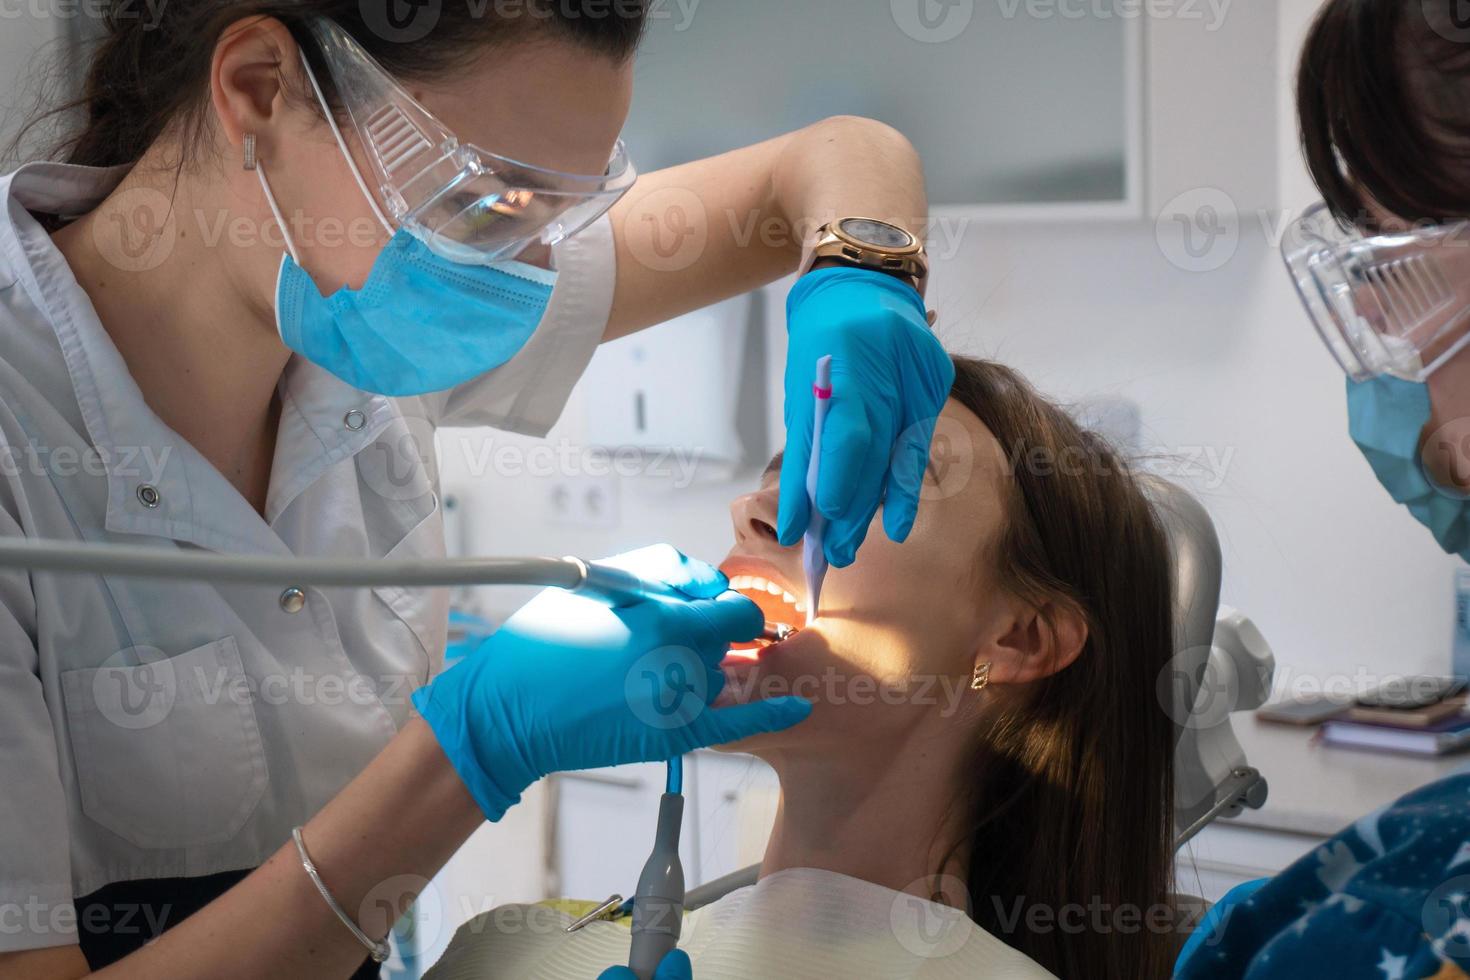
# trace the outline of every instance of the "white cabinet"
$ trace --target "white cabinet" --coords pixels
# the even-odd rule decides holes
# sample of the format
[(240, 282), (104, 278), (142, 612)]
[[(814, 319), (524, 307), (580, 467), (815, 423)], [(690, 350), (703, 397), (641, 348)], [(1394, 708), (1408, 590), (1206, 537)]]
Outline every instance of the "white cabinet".
[(770, 767), (754, 757), (701, 751), (692, 756), (696, 775), (695, 794), (686, 824), (686, 835), (692, 835), (697, 855), (699, 877), (690, 877), (691, 885), (708, 882), (761, 861), (773, 825), (779, 800), (779, 782)]
[(635, 103), (627, 134), (630, 150), (647, 171), (760, 141), (834, 115), (851, 114), (883, 120), (909, 135), (925, 157), (931, 199), (938, 205), (1011, 205), (1038, 202), (1122, 202), (1129, 196), (1131, 119), (1137, 105), (1138, 20), (1034, 10), (1035, 0), (937, 2), (930, 0), (750, 0), (689, 5), (657, 4), (637, 66)]
[[(554, 831), (552, 850), (556, 881), (551, 883), (558, 896), (597, 902), (615, 893), (630, 896), (651, 847), (659, 800), (665, 781), (664, 765), (642, 765), (555, 775)], [(685, 814), (680, 848), (687, 882), (691, 888), (760, 861), (774, 818), (779, 786), (772, 770), (752, 757), (701, 751), (686, 758), (684, 777)]]
[(1212, 824), (1191, 841), (1176, 858), (1176, 892), (1216, 902), (1237, 885), (1275, 875), (1325, 841), (1325, 837), (1267, 829), (1222, 820)]
[(1271, 206), (1277, 192), (1278, 0), (1234, 4), (1212, 0), (1124, 0), (1104, 4), (1059, 0), (748, 0), (742, 3), (657, 4), (637, 66), (635, 101), (626, 136), (641, 168), (653, 170), (746, 145), (841, 113), (880, 119), (905, 133), (923, 154), (931, 203), (940, 218), (1013, 219), (1152, 218), (1182, 210), (1192, 214), (1215, 191), (1244, 213)]
[(1237, 818), (1217, 821), (1196, 837), (1177, 858), (1179, 890), (1216, 900), (1232, 886), (1278, 873), (1357, 820), (1388, 805), (1403, 796), (1463, 769), (1463, 757), (1420, 758), (1363, 752), (1316, 744), (1310, 729), (1266, 723), (1249, 716), (1237, 715), (1234, 727), (1249, 760), (1267, 778), (1270, 790), (1263, 809), (1243, 811)]
[[(660, 798), (665, 786), (665, 766), (650, 764), (562, 774), (555, 776), (556, 785), (554, 859), (559, 895), (580, 900), (600, 901), (613, 894), (631, 895), (651, 848)], [(681, 840), (681, 855), (688, 875), (694, 855), (687, 831), (689, 825), (688, 804), (686, 799), (685, 835)]]

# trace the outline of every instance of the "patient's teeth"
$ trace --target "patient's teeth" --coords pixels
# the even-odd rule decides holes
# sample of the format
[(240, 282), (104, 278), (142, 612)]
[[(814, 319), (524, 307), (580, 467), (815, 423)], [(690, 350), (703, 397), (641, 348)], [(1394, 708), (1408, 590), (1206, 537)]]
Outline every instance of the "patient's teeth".
[(730, 581), (730, 585), (732, 589), (737, 590), (743, 589), (750, 586), (751, 580), (749, 576), (735, 576)]
[(766, 581), (765, 586), (766, 590), (769, 594), (776, 595), (780, 595), (783, 591), (781, 587), (773, 582)]
[(788, 603), (794, 604), (796, 601), (795, 596), (788, 592), (783, 591), (782, 596), (784, 601)]
[(797, 612), (802, 613), (807, 612), (807, 607), (805, 603), (801, 601), (794, 601), (794, 607)]

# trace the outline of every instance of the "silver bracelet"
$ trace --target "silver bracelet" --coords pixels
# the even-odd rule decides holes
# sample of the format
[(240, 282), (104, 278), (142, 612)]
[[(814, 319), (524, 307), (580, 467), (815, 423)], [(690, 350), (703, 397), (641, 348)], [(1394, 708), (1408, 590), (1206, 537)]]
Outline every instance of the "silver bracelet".
[(303, 867), (315, 887), (329, 907), (339, 919), (368, 951), (371, 959), (376, 963), (383, 963), (390, 957), (391, 948), (387, 941), (375, 941), (362, 931), (356, 923), (343, 909), (328, 890), (306, 850), (302, 834), (302, 826), (293, 828), (292, 837)]

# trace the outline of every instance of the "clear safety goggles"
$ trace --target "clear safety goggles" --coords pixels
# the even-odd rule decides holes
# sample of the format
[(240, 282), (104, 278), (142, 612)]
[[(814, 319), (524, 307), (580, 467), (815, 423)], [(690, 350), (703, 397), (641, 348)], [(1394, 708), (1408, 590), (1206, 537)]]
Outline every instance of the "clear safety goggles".
[(1317, 204), (1288, 230), (1282, 249), (1286, 264), (1315, 327), (1342, 367), (1356, 381), (1387, 375), (1421, 382), (1470, 341), (1470, 221), (1367, 236), (1339, 222), (1324, 204)]
[[(578, 232), (603, 215), (634, 185), (637, 175), (620, 140), (604, 174), (576, 175), (533, 166), (462, 142), (398, 84), (350, 35), (328, 19), (314, 19), (310, 25), (339, 94), (365, 151), (379, 195), (364, 190), (385, 226), (408, 230), (439, 254), (458, 262), (476, 264), (512, 258), (534, 243), (554, 244)], [(308, 64), (307, 73), (321, 98), (320, 88)]]

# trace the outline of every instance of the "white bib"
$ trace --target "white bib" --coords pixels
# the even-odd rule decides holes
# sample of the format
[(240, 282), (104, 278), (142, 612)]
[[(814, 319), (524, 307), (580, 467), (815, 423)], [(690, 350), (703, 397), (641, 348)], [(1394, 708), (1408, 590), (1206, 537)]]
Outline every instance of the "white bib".
[[(813, 869), (792, 869), (773, 874), (687, 916), (680, 945), (691, 957), (695, 980), (780, 977), (784, 980), (828, 980), (833, 977), (880, 977), (886, 980), (1040, 980), (1053, 975), (978, 926), (961, 912), (844, 875)], [(609, 966), (627, 963), (631, 936), (625, 925), (598, 921), (571, 935), (563, 931), (572, 919), (564, 913), (537, 906), (504, 906), (463, 924), (425, 980), (591, 980)]]

